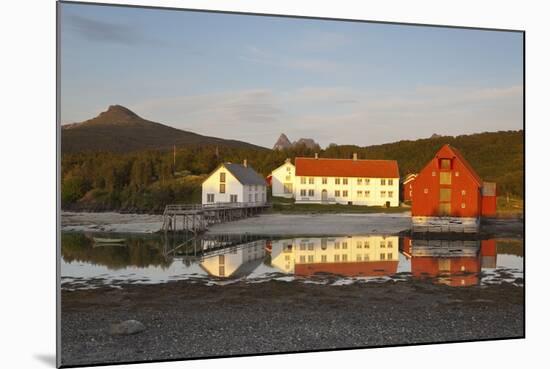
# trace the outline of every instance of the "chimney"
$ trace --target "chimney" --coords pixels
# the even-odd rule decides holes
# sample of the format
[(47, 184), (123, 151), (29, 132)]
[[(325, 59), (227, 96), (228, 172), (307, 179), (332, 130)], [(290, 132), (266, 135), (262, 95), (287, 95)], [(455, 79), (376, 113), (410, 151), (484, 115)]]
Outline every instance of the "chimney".
[(319, 158), (318, 153), (315, 153), (315, 159), (318, 159)]
[(244, 167), (248, 167), (247, 163), (247, 159), (244, 159), (243, 161), (243, 165)]
[(357, 159), (357, 153), (353, 153), (353, 160), (356, 161)]

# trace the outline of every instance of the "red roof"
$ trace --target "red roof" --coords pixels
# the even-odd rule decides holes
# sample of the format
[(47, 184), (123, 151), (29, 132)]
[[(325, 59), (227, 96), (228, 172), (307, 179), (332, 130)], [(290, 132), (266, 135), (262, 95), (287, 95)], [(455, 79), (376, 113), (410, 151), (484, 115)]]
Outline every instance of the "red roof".
[(399, 173), (397, 161), (393, 160), (365, 160), (343, 159), (313, 158), (297, 157), (295, 160), (296, 176), (314, 176), (337, 177), (353, 177), (376, 178), (399, 178)]
[(295, 264), (295, 274), (301, 276), (308, 276), (317, 273), (328, 273), (347, 276), (387, 276), (397, 273), (398, 261), (391, 260), (389, 261), (378, 261), (356, 262), (326, 263)]

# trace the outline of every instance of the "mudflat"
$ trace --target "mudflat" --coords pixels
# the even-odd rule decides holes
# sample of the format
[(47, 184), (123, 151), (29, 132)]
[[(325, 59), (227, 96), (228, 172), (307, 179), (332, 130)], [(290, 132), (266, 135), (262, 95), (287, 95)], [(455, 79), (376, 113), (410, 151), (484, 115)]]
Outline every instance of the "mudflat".
[[(339, 348), (349, 348), (505, 338), (520, 338), (524, 336), (524, 287), (506, 283), (491, 286), (452, 287), (420, 281), (356, 284), (337, 286), (275, 281), (256, 284), (239, 283), (223, 286), (209, 286), (179, 281), (156, 285), (129, 285), (119, 289), (106, 287), (90, 290), (62, 291), (62, 365), (80, 365), (94, 363), (108, 363), (286, 352)], [(145, 326), (145, 330), (131, 335), (112, 335), (110, 326), (127, 320), (137, 320)]]

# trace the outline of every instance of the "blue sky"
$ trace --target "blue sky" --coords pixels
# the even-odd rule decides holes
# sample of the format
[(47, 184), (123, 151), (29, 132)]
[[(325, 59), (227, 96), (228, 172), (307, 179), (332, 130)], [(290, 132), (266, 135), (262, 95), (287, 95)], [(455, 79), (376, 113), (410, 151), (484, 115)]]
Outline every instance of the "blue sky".
[(292, 141), (302, 137), (312, 137), (323, 146), (330, 143), (368, 145), (429, 136), (433, 133), (455, 135), (468, 133), (522, 128), (523, 60), (523, 42), (521, 33), (301, 19), (73, 4), (62, 3), (61, 9), (61, 120), (63, 124), (87, 120), (114, 104), (124, 105), (144, 118), (201, 134), (242, 140), (270, 147), (283, 131)]

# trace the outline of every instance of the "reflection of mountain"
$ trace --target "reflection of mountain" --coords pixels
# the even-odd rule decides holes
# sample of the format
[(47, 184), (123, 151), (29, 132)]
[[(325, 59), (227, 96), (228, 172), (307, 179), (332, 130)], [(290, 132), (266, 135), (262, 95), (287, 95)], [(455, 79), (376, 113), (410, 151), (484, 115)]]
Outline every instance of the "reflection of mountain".
[(76, 233), (62, 233), (61, 244), (62, 257), (65, 262), (86, 262), (94, 264), (103, 265), (111, 269), (120, 269), (132, 266), (143, 268), (151, 266), (158, 266), (167, 267), (172, 263), (165, 259), (162, 253), (162, 247), (160, 239), (127, 238), (125, 245), (93, 247), (93, 240), (82, 234)]
[(328, 273), (347, 276), (383, 276), (395, 274), (397, 270), (399, 255), (398, 244), (398, 236), (352, 236), (350, 237), (313, 238), (299, 238), (271, 241), (271, 264), (283, 272), (303, 276), (307, 276), (317, 273)]
[(229, 277), (236, 278), (248, 275), (262, 263), (262, 260), (265, 255), (265, 241), (262, 240), (243, 245), (245, 247), (233, 247), (222, 253), (218, 253), (214, 255), (205, 257), (200, 264), (203, 269), (210, 275), (218, 277)]
[(436, 282), (453, 286), (468, 286), (478, 284), (481, 268), (496, 268), (496, 240), (485, 240), (481, 241), (475, 240), (422, 240), (405, 237), (401, 246), (401, 250), (411, 261), (411, 272), (413, 277), (421, 279), (428, 278), (435, 278)]

